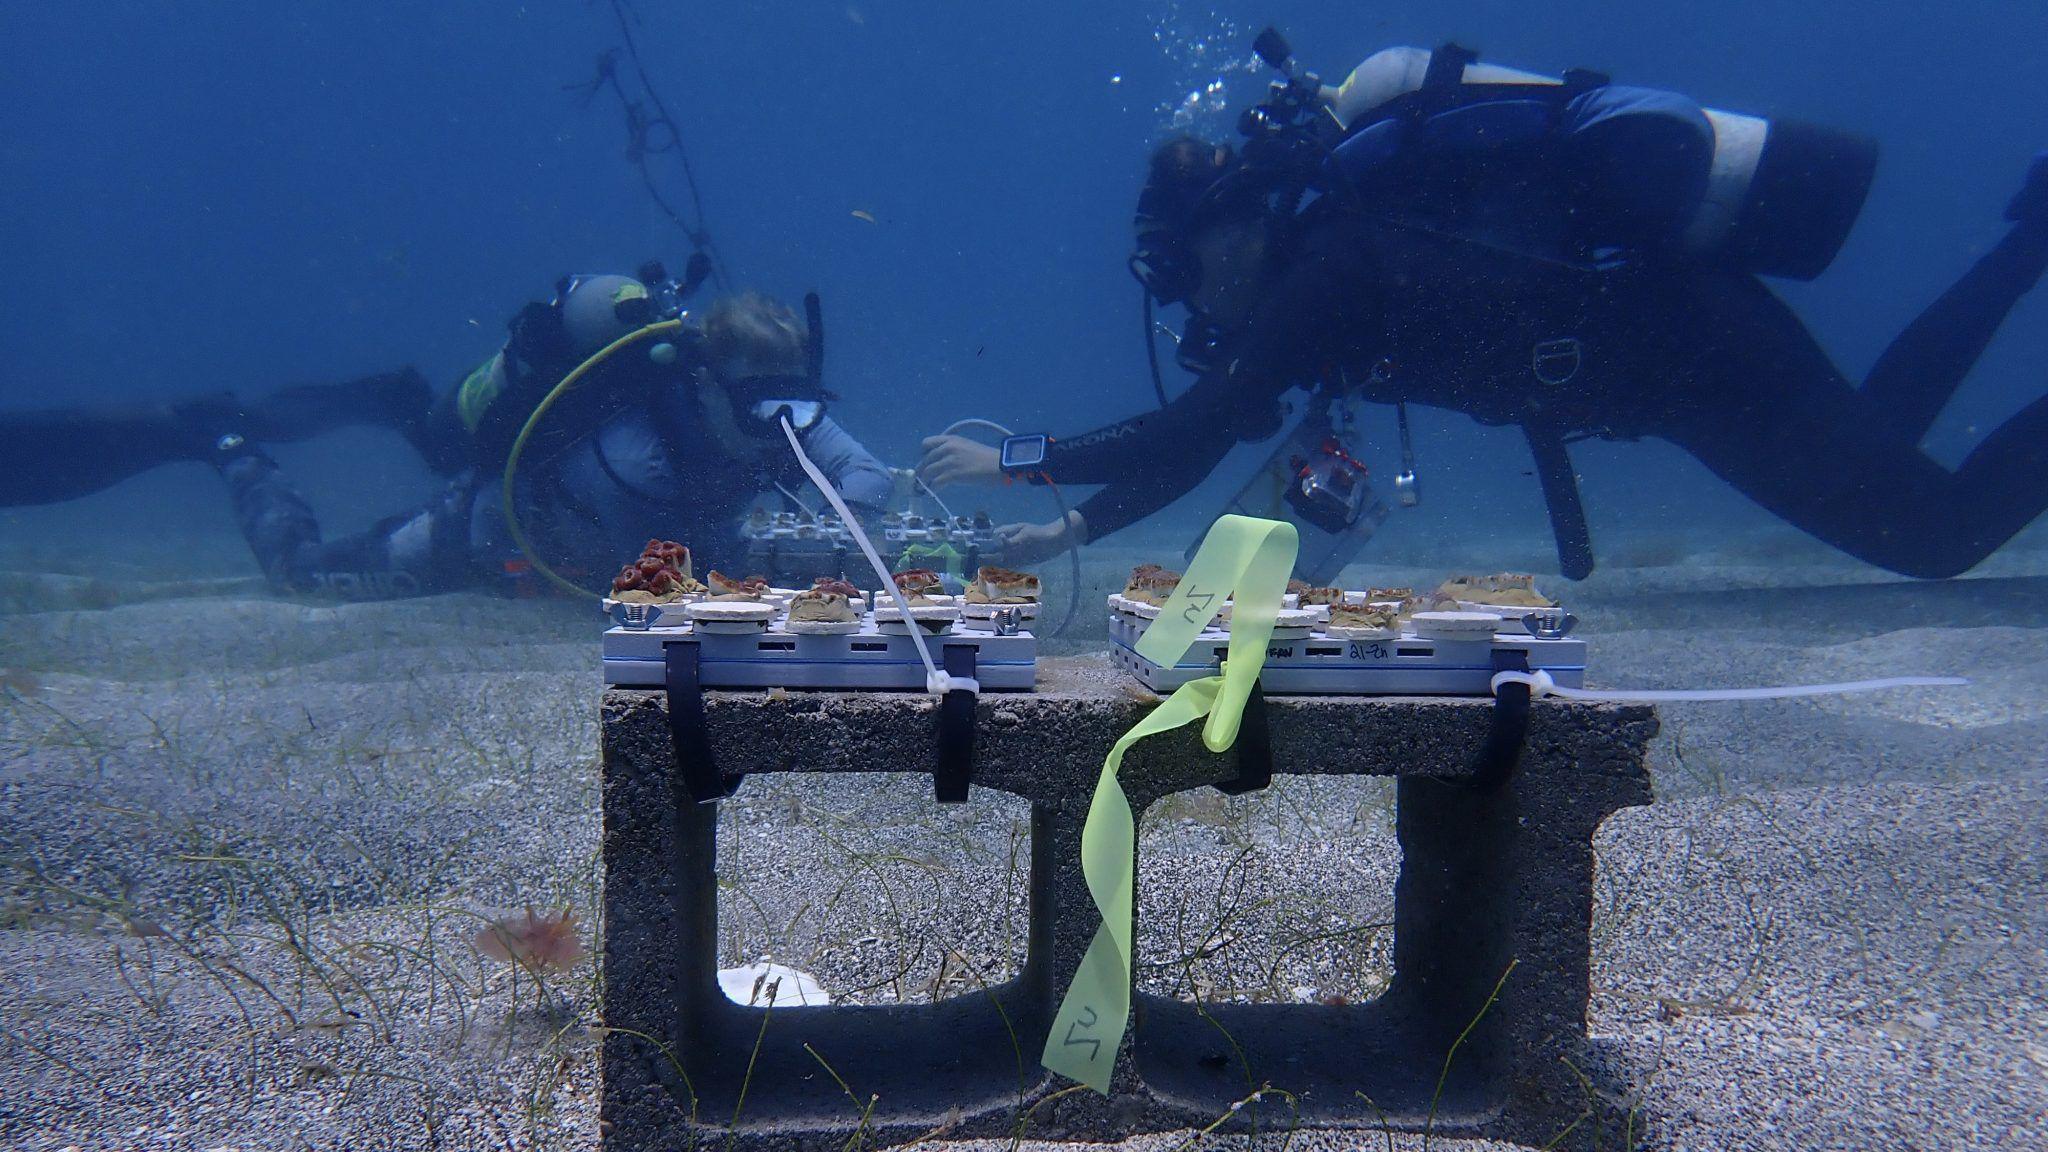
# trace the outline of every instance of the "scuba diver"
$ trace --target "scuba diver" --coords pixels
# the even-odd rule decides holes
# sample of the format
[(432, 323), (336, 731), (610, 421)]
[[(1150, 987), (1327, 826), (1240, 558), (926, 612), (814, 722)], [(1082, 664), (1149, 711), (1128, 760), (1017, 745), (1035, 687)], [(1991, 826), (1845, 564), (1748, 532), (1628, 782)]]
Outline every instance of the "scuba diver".
[[(496, 575), (523, 578), (532, 571), (577, 590), (594, 589), (656, 533), (690, 542), (700, 565), (739, 564), (741, 521), (759, 493), (804, 483), (779, 424), (788, 418), (810, 456), (857, 508), (880, 509), (894, 490), (888, 470), (823, 412), (832, 395), (821, 386), (822, 329), (815, 295), (806, 299), (807, 319), (755, 292), (720, 298), (697, 316), (681, 306), (705, 270), (696, 261), (682, 284), (651, 262), (635, 276), (564, 276), (550, 301), (528, 305), (513, 318), (505, 345), (438, 401), (411, 368), (349, 383), (296, 386), (244, 403), (231, 396), (204, 397), (109, 421), (89, 411), (8, 414), (0, 423), (0, 505), (65, 500), (174, 460), (206, 460), (222, 474), (245, 538), (271, 582), (286, 589), (368, 599), (446, 592)], [(437, 500), (349, 537), (326, 542), (309, 507), (261, 445), (266, 441), (302, 439), (348, 423), (397, 429), (450, 484)], [(94, 464), (80, 476), (75, 459)]]
[[(1197, 379), (1158, 410), (1078, 435), (1011, 437), (998, 449), (947, 435), (927, 440), (920, 474), (933, 485), (1008, 477), (1107, 485), (1059, 522), (1003, 528), (1015, 564), (1106, 536), (1160, 509), (1199, 483), (1235, 443), (1274, 435), (1282, 395), (1440, 407), (1526, 432), (1567, 577), (1584, 578), (1594, 562), (1567, 448), (1574, 440), (1659, 438), (1680, 446), (1762, 507), (1851, 556), (1911, 577), (1948, 578), (1972, 568), (2048, 507), (2048, 399), (2038, 400), (1986, 437), (1954, 471), (1921, 453), (1919, 443), (2013, 306), (2048, 269), (2048, 154), (2037, 157), (2006, 213), (2006, 234), (1891, 344), (1858, 388), (1761, 277), (1813, 279), (1832, 261), (1860, 210), (1876, 165), (1872, 141), (1821, 127), (1710, 110), (1674, 93), (1617, 85), (1592, 72), (1550, 78), (1481, 63), (1462, 47), (1385, 49), (1332, 88), (1297, 66), (1283, 39), (1269, 29), (1254, 47), (1284, 78), (1240, 120), (1240, 149), (1182, 136), (1156, 150), (1138, 207), (1132, 269), (1144, 288), (1148, 342), (1152, 304), (1185, 304), (1190, 314), (1178, 359)], [(1330, 477), (1313, 462), (1300, 470), (1306, 497)]]

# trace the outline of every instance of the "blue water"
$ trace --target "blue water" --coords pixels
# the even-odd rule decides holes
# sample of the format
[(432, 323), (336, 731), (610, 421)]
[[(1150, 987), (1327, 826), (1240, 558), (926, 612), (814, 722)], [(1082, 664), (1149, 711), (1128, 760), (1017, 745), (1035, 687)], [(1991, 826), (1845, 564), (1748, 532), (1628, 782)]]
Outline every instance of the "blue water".
[[(0, 1149), (599, 1147), (599, 1037), (633, 1035), (602, 1003), (606, 987), (644, 993), (590, 962), (604, 922), (642, 948), (641, 927), (599, 905), (610, 858), (642, 859), (601, 810), (646, 793), (600, 765), (597, 615), (585, 605), (464, 595), (339, 606), (265, 587), (213, 469), (185, 460), (65, 503), (0, 509)], [(1573, 448), (1602, 571), (1582, 586), (1562, 582), (1522, 434), (1416, 409), (1422, 506), (1394, 512), (1344, 584), (1429, 588), (1448, 571), (1530, 570), (1578, 614), (1589, 686), (1679, 690), (1966, 674), (1973, 684), (1811, 701), (1659, 705), (1662, 733), (1646, 754), (1659, 804), (1619, 815), (1599, 834), (1588, 1022), (1599, 1047), (1570, 1071), (1631, 1112), (1629, 1148), (2047, 1148), (2042, 1011), (2047, 924), (2048, 521), (2024, 532), (1967, 581), (1903, 585), (1790, 529), (1669, 444), (1589, 442)], [(922, 439), (964, 416), (1068, 435), (1152, 408), (1129, 256), (1132, 212), (1151, 147), (1174, 131), (1224, 138), (1269, 80), (1249, 50), (1260, 27), (1283, 27), (1304, 64), (1334, 80), (1381, 47), (1462, 41), (1495, 61), (1549, 74), (1580, 66), (1740, 112), (1797, 118), (1875, 137), (1883, 156), (1869, 202), (1834, 266), (1814, 284), (1774, 283), (1850, 379), (2006, 231), (1999, 214), (2048, 136), (2048, 4), (2037, 0), (1746, 0), (978, 2), (629, 0), (633, 34), (698, 172), (708, 228), (737, 287), (824, 300), (835, 417), (891, 465), (916, 463)], [(504, 343), (507, 319), (566, 274), (683, 266), (691, 245), (640, 186), (617, 102), (571, 92), (618, 41), (621, 0), (0, 0), (0, 494), (26, 472), (3, 448), (24, 409), (149, 407), (225, 389), (245, 395), (413, 365), (444, 390)], [(721, 807), (719, 964), (799, 963), (850, 1004), (970, 994), (962, 973), (1024, 961), (1033, 817), (1023, 800), (976, 787), (971, 805), (934, 818), (921, 766), (840, 747), (806, 762), (802, 733), (775, 735), (790, 786), (755, 776)], [(1190, 792), (1145, 814), (1137, 948), (1155, 992), (1253, 999), (1361, 1001), (1385, 988), (1394, 862), (1424, 822), (1395, 828), (1393, 790), (1351, 786), (1318, 763), (1245, 799)], [(333, 539), (418, 507), (445, 485), (393, 432), (352, 428), (271, 449)], [(2048, 388), (2048, 289), (2023, 299), (1924, 443), (1946, 465)], [(1243, 449), (1191, 498), (1085, 552), (1082, 588), (1048, 562), (1045, 619), (1118, 586), (1136, 559), (1171, 563), (1258, 461)], [(517, 909), (559, 931), (560, 981), (546, 992), (496, 959)], [(948, 497), (1006, 520), (1051, 517), (1043, 491), (1023, 484)], [(1357, 449), (1384, 483), (1398, 462), (1392, 412), (1369, 410)], [(1389, 705), (1355, 741), (1441, 754)], [(1098, 607), (1038, 650), (1048, 661), (1109, 643)], [(851, 1133), (868, 1072), (834, 1050)], [(749, 1058), (748, 1124), (781, 1106)], [(1068, 1132), (1069, 1116), (1031, 1106), (1017, 1134)], [(1617, 737), (1585, 771), (1621, 780), (1629, 745)], [(666, 194), (686, 201), (676, 167), (654, 160)]]
[[(791, 299), (815, 287), (826, 301), (841, 419), (891, 463), (910, 463), (920, 437), (958, 415), (990, 415), (1019, 427), (1075, 432), (1148, 406), (1133, 287), (1123, 265), (1143, 159), (1187, 93), (1221, 79), (1232, 112), (1266, 82), (1249, 63), (1249, 36), (1268, 21), (1287, 29), (1305, 63), (1336, 76), (1379, 46), (1460, 39), (1498, 60), (1548, 72), (1581, 64), (1736, 110), (1788, 114), (1876, 136), (1885, 154), (1868, 207), (1838, 262), (1818, 283), (1781, 288), (1851, 377), (2000, 231), (1996, 216), (2032, 153), (2046, 145), (2048, 8), (1980, 0), (1937, 6), (1896, 4), (1332, 3), (934, 6), (855, 3), (639, 5), (638, 37), (699, 167), (709, 224), (738, 281)], [(0, 409), (263, 388), (414, 364), (443, 387), (496, 348), (506, 317), (567, 270), (627, 270), (653, 254), (679, 265), (688, 248), (623, 162), (621, 118), (608, 98), (585, 107), (567, 91), (618, 38), (607, 3), (9, 5), (0, 16), (0, 95), (9, 178), (0, 185)], [(1455, 413), (1421, 412), (1418, 425), (1432, 499), (1400, 531), (1446, 534), (1465, 522), (1540, 536), (1544, 528), (1518, 436), (1480, 430)], [(1680, 509), (1696, 523), (1739, 531), (1772, 523), (1677, 451), (1656, 445), (1589, 445), (1578, 454), (1595, 528), (1607, 538), (1666, 523)], [(431, 484), (396, 439), (353, 433), (281, 452), (335, 531), (415, 503)], [(1926, 444), (1949, 462), (2048, 383), (2048, 295), (2023, 303)], [(181, 496), (168, 514), (224, 521), (203, 480), (156, 477), (123, 486), (115, 518), (147, 507), (163, 484)], [(1391, 417), (1368, 427), (1375, 465), (1391, 468)], [(1188, 126), (1227, 135), (1233, 114), (1208, 109)], [(996, 495), (999, 508), (1039, 516), (1036, 503)]]

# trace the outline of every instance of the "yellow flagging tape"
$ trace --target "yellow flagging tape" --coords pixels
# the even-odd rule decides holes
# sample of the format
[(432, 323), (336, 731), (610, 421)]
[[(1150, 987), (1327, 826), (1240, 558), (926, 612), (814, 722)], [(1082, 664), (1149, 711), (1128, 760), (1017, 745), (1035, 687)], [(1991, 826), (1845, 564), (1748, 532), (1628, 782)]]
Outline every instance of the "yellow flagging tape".
[(1204, 627), (1232, 600), (1231, 636), (1221, 674), (1188, 682), (1119, 739), (1105, 759), (1082, 835), (1083, 873), (1103, 920), (1057, 1013), (1041, 1059), (1045, 1067), (1105, 1093), (1128, 1022), (1130, 1004), (1135, 833), (1133, 813), (1116, 777), (1126, 750), (1141, 739), (1206, 717), (1202, 740), (1213, 753), (1229, 750), (1237, 737), (1243, 708), (1262, 668), (1275, 620), (1299, 548), (1296, 528), (1283, 522), (1226, 514), (1213, 525), (1175, 591), (1135, 648), (1142, 657), (1164, 666), (1176, 665)]

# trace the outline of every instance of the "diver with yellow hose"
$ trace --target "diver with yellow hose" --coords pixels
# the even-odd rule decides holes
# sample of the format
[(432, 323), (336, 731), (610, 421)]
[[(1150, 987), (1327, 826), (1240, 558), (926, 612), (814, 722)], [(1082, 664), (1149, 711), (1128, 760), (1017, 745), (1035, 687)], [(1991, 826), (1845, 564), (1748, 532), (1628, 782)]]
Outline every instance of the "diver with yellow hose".
[(813, 297), (808, 324), (786, 306), (753, 292), (714, 300), (701, 316), (680, 306), (691, 284), (671, 282), (652, 264), (637, 278), (615, 275), (564, 277), (550, 301), (529, 305), (513, 320), (506, 345), (404, 431), (431, 463), (453, 479), (440, 498), (350, 537), (324, 542), (310, 508), (255, 439), (228, 427), (213, 438), (213, 461), (229, 488), (243, 533), (270, 580), (284, 587), (364, 600), (441, 592), (497, 578), (523, 588), (541, 577), (572, 590), (595, 590), (654, 533), (690, 542), (705, 564), (735, 566), (743, 551), (739, 529), (759, 494), (804, 483), (783, 442), (779, 418), (788, 417), (810, 454), (856, 507), (880, 509), (894, 486), (886, 468), (823, 412), (830, 395), (819, 383), (821, 343)]

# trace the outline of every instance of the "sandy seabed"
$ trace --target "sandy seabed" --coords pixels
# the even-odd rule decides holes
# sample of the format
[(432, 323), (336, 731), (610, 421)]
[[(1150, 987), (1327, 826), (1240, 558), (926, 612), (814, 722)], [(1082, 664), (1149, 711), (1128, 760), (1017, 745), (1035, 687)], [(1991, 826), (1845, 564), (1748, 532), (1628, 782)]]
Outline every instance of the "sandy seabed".
[[(181, 580), (99, 564), (85, 577), (39, 556), (0, 549), (0, 1146), (11, 1149), (596, 1148), (596, 968), (589, 958), (540, 982), (477, 952), (479, 926), (514, 909), (570, 910), (589, 939), (599, 894), (595, 616), (578, 605), (466, 596), (343, 606), (277, 598), (244, 579)], [(1660, 802), (1614, 816), (1600, 834), (1591, 1028), (1610, 1071), (1630, 1088), (1636, 1146), (1675, 1149), (2028, 1148), (2048, 1140), (2048, 551), (2012, 549), (1967, 581), (1915, 586), (1773, 541), (1639, 547), (1570, 592), (1602, 686), (1675, 687), (1829, 681), (1903, 673), (1964, 673), (1972, 687), (1802, 701), (1669, 706), (1652, 756)], [(720, 849), (725, 963), (771, 958), (810, 971), (843, 1000), (881, 1002), (948, 996), (1013, 971), (1022, 953), (1024, 807), (995, 798), (935, 811), (919, 791), (878, 777), (798, 790), (787, 781), (751, 781), (729, 805)], [(1141, 978), (1152, 991), (1193, 998), (1370, 997), (1387, 977), (1394, 844), (1389, 791), (1378, 781), (1289, 780), (1253, 797), (1177, 796), (1153, 811), (1142, 833)], [(1353, 571), (1354, 584), (1431, 583), (1448, 571), (1543, 565), (1541, 541)], [(1090, 553), (1082, 604), (1096, 605), (1135, 560), (1170, 558), (1127, 547)], [(1101, 634), (1090, 606), (1055, 652), (1086, 651)], [(1309, 1147), (1383, 1147), (1380, 1134), (1293, 1137)], [(1183, 1132), (1130, 1142), (1150, 1150), (1188, 1145)], [(1047, 567), (1056, 619), (1064, 566)]]

